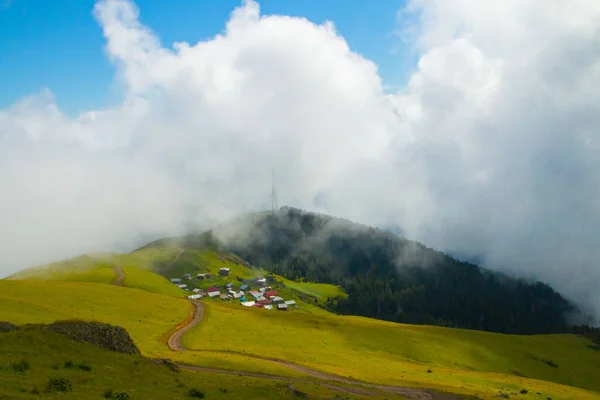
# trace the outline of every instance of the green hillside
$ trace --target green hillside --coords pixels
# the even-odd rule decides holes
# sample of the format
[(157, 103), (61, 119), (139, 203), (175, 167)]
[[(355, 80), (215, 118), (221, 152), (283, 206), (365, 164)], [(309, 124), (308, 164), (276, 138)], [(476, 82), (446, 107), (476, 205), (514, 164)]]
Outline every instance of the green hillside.
[(335, 310), (343, 314), (363, 316), (403, 323), (437, 325), (504, 333), (532, 334), (541, 333), (568, 333), (571, 326), (565, 316), (576, 311), (575, 306), (546, 284), (505, 275), (459, 260), (414, 241), (374, 228), (326, 215), (312, 213), (288, 207), (283, 207), (274, 213), (260, 213), (244, 215), (204, 233), (160, 240), (146, 245), (143, 249), (180, 246), (190, 250), (216, 249), (222, 254), (234, 254), (254, 265), (294, 281), (331, 284), (341, 287), (348, 296), (335, 304)]
[(175, 256), (177, 250), (170, 248), (157, 250), (147, 250), (130, 254), (109, 253), (97, 255), (75, 257), (67, 260), (24, 270), (5, 278), (11, 280), (42, 280), (68, 282), (90, 282), (110, 284), (116, 284), (119, 269), (124, 273), (124, 277), (120, 283), (123, 287), (139, 288), (153, 293), (179, 297), (184, 296), (185, 292), (179, 289), (162, 276), (151, 272), (152, 264), (161, 260), (168, 260)]
[[(103, 350), (91, 344), (75, 342), (62, 335), (37, 328), (25, 328), (15, 332), (0, 333), (0, 398), (13, 400), (30, 399), (101, 399), (111, 393), (116, 400), (119, 393), (126, 393), (130, 399), (183, 399), (190, 399), (190, 389), (203, 393), (206, 399), (229, 399), (233, 398), (262, 399), (298, 399), (297, 395), (282, 381), (210, 372), (175, 372), (140, 356), (122, 354)], [(324, 386), (294, 381), (294, 389), (307, 394), (312, 398), (332, 398), (342, 393)], [(54, 378), (64, 378), (70, 383), (72, 391), (47, 393), (49, 381)], [(345, 393), (344, 397), (359, 400), (362, 396)], [(368, 396), (375, 399), (383, 399), (383, 396)]]
[[(285, 367), (275, 359), (342, 377), (378, 384), (428, 388), (492, 399), (500, 393), (516, 393), (511, 398), (595, 399), (600, 398), (600, 353), (590, 340), (574, 335), (548, 335), (520, 336), (419, 325), (406, 325), (360, 317), (335, 315), (319, 307), (332, 296), (345, 296), (337, 286), (293, 281), (245, 264), (241, 259), (213, 251), (172, 248), (140, 250), (129, 255), (110, 255), (94, 266), (86, 257), (80, 268), (70, 263), (70, 274), (66, 270), (36, 268), (0, 281), (0, 320), (19, 324), (44, 323), (73, 318), (122, 326), (128, 331), (144, 356), (170, 358), (179, 363), (236, 371), (254, 372), (305, 380), (317, 380), (311, 373), (295, 367)], [(210, 281), (189, 280), (190, 285), (202, 286), (237, 282), (265, 274), (283, 297), (298, 299), (298, 308), (287, 312), (242, 307), (234, 301), (206, 300), (203, 321), (183, 337), (183, 345), (191, 351), (173, 352), (166, 346), (167, 337), (190, 319), (191, 305), (183, 297), (184, 293), (153, 270), (169, 276), (208, 271), (214, 274), (223, 266), (231, 267), (231, 276)], [(114, 271), (115, 261), (124, 272), (123, 287), (115, 285), (116, 275), (98, 281), (98, 270)], [(21, 388), (41, 385), (48, 375), (44, 371), (32, 381), (12, 380), (11, 392), (19, 384)], [(218, 388), (221, 374), (206, 373)], [(313, 388), (318, 394), (325, 388), (317, 386)], [(92, 389), (96, 391), (105, 383), (100, 383)], [(81, 282), (87, 276), (92, 282)], [(8, 373), (3, 366), (0, 373)]]
[[(335, 374), (385, 384), (424, 386), (456, 391), (466, 388), (468, 393), (494, 393), (500, 390), (515, 391), (523, 388), (544, 394), (559, 393), (565, 388), (537, 380), (551, 381), (600, 392), (600, 381), (596, 378), (600, 372), (600, 352), (591, 348), (591, 342), (584, 338), (572, 335), (552, 335), (516, 336), (429, 326), (403, 325), (359, 317), (278, 312), (274, 313), (217, 303), (207, 303), (205, 314), (205, 322), (184, 337), (184, 344), (191, 349), (215, 351), (230, 351), (256, 355), (265, 355)], [(572, 398), (596, 398), (600, 396), (573, 389)], [(262, 330), (242, 328), (249, 325), (265, 327), (267, 335)], [(221, 330), (221, 326), (234, 326), (233, 330)]]

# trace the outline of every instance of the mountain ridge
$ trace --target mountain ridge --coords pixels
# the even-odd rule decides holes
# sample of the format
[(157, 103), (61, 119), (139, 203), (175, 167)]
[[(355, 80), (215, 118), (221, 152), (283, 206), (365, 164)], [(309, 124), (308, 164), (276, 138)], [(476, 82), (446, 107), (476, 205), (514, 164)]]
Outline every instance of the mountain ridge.
[(471, 263), (458, 260), (445, 253), (377, 228), (355, 223), (348, 220), (289, 207), (283, 207), (275, 212), (261, 212), (243, 215), (203, 233), (162, 239), (149, 243), (140, 249), (176, 244), (185, 248), (200, 249), (210, 248), (233, 253), (253, 264), (289, 279), (340, 285), (348, 294), (348, 298), (337, 301), (337, 313), (363, 316), (398, 322), (437, 325), (505, 333), (533, 334), (566, 332), (569, 328), (568, 315), (577, 311), (577, 307), (545, 283), (529, 281), (486, 269)]

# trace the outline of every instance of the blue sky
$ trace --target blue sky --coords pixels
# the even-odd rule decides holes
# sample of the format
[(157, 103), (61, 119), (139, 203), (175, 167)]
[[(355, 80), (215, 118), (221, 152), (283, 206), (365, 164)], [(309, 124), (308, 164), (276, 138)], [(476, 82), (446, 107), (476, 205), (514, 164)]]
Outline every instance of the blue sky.
[[(75, 115), (82, 111), (113, 105), (119, 102), (119, 93), (113, 85), (114, 69), (104, 53), (105, 42), (100, 28), (92, 14), (95, 0), (57, 0), (51, 1), (29, 0), (0, 1), (0, 35), (0, 109), (9, 106), (22, 97), (36, 92), (47, 86), (54, 94), (61, 109), (68, 114)], [(376, 7), (368, 0), (345, 2), (337, 0), (260, 0), (261, 14), (280, 14), (305, 17), (316, 24), (328, 20), (333, 21), (339, 33), (344, 36), (352, 50), (377, 63), (385, 84), (392, 90), (401, 87), (409, 76), (414, 60), (394, 32), (397, 28), (397, 13), (404, 5), (404, 0), (379, 0)], [(222, 30), (231, 10), (240, 4), (242, 0), (137, 0), (141, 22), (151, 28), (161, 39), (164, 46), (169, 46), (176, 41), (196, 42), (215, 35)]]

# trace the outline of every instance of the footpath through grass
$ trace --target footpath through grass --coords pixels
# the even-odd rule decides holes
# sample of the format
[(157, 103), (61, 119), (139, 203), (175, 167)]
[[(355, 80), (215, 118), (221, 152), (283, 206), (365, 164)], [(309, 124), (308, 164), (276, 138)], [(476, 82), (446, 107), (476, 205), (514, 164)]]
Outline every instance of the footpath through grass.
[(572, 335), (517, 336), (426, 326), (402, 325), (358, 317), (346, 317), (330, 315), (311, 315), (293, 311), (285, 312), (245, 308), (234, 305), (213, 302), (206, 304), (205, 321), (184, 336), (184, 344), (187, 348), (202, 350), (227, 350), (276, 358), (347, 377), (385, 384), (414, 385), (479, 395), (483, 397), (497, 395), (499, 391), (518, 392), (525, 387), (532, 394), (529, 398), (536, 398), (536, 392), (555, 398), (587, 399), (598, 398), (600, 394), (538, 380), (546, 380), (596, 391), (600, 390), (600, 352), (590, 349), (588, 340)]
[(159, 295), (136, 289), (124, 288), (110, 285), (80, 282), (13, 281), (0, 279), (0, 321), (6, 321), (18, 324), (35, 323), (47, 323), (59, 320), (74, 319), (103, 322), (124, 327), (144, 354), (151, 356), (164, 353), (166, 348), (163, 335), (187, 317), (191, 306), (185, 299)]
[[(111, 393), (114, 399), (120, 393), (126, 393), (130, 399), (170, 399), (177, 400), (190, 399), (190, 389), (198, 396), (200, 392), (208, 399), (298, 399), (297, 395), (283, 382), (266, 379), (216, 373), (182, 371), (178, 373), (138, 356), (105, 351), (91, 344), (74, 342), (61, 335), (36, 328), (26, 328), (16, 332), (0, 333), (0, 398), (13, 400), (30, 399), (103, 399)], [(294, 388), (314, 398), (334, 398), (338, 392), (319, 385), (295, 383)], [(63, 383), (63, 388), (71, 387), (69, 391), (47, 393), (48, 385), (51, 379)], [(348, 399), (358, 399), (364, 397), (344, 394)]]

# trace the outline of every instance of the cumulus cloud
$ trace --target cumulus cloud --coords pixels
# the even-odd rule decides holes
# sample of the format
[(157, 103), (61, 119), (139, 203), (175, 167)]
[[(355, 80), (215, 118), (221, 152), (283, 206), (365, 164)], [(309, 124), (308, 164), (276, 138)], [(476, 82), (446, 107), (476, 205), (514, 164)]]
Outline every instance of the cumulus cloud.
[(420, 56), (417, 68), (402, 93), (385, 94), (376, 64), (353, 52), (331, 23), (318, 25), (301, 18), (261, 15), (258, 3), (248, 0), (233, 11), (222, 33), (204, 42), (163, 45), (151, 30), (139, 23), (137, 6), (127, 0), (101, 0), (93, 10), (107, 40), (106, 53), (114, 63), (117, 79), (124, 92), (124, 102), (116, 108), (86, 112), (73, 120), (62, 113), (47, 89), (0, 111), (0, 220), (0, 268), (5, 275), (25, 266), (80, 253), (134, 247), (143, 235), (173, 234), (192, 228), (206, 227), (244, 211), (269, 207), (271, 167), (276, 168), (281, 203), (321, 211), (380, 226), (400, 225), (407, 236), (434, 247), (482, 257), (489, 266), (545, 281), (600, 315), (600, 298), (595, 289), (600, 282), (598, 237), (600, 233), (599, 171), (600, 81), (600, 3), (581, 0), (566, 2), (538, 0), (495, 3), (466, 0), (413, 0), (401, 14), (413, 25), (401, 27)]

